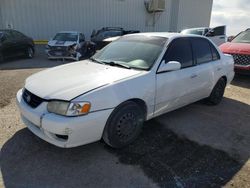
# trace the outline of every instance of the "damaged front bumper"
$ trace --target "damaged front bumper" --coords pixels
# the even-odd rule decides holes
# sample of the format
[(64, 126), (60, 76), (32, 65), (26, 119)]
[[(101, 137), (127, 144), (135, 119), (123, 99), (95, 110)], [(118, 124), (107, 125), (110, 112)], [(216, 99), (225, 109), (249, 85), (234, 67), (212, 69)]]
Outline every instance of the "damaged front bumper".
[(48, 59), (68, 59), (79, 60), (82, 56), (82, 54), (77, 50), (79, 49), (74, 49), (74, 48), (70, 46), (68, 47), (60, 47), (56, 46), (58, 47), (50, 47), (50, 48), (45, 50), (46, 55), (47, 53)]

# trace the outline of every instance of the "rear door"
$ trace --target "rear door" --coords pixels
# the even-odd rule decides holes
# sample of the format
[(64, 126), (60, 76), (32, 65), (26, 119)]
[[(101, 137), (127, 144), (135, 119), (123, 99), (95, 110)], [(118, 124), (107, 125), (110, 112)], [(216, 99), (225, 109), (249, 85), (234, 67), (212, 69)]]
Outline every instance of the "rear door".
[(212, 44), (206, 39), (204, 38), (192, 37), (190, 38), (194, 55), (195, 63), (196, 65), (193, 70), (194, 70), (197, 79), (193, 79), (195, 87), (193, 89), (193, 94), (197, 97), (196, 100), (198, 100), (209, 96), (211, 91), (213, 87), (213, 82), (215, 67), (212, 62), (219, 60), (218, 52), (217, 51), (215, 52), (214, 46), (212, 52)]
[(227, 39), (226, 36), (226, 26), (217, 26), (219, 27), (212, 28), (208, 33), (207, 37), (211, 39), (217, 46), (219, 46), (224, 43), (225, 43)]

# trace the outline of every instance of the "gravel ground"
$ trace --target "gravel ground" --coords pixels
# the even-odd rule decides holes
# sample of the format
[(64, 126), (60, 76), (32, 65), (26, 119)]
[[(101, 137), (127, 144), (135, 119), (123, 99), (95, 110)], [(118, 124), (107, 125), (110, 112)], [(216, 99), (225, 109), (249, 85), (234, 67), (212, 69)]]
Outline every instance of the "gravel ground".
[(250, 187), (250, 113), (250, 77), (244, 76), (237, 76), (231, 85), (227, 88), (223, 102), (217, 106), (208, 106), (199, 102), (169, 113), (146, 123), (141, 136), (135, 143), (121, 150), (115, 150), (111, 149), (101, 142), (70, 149), (63, 149), (55, 147), (41, 140), (28, 131), (21, 121), (15, 102), (15, 95), (18, 89), (22, 87), (26, 77), (45, 68), (68, 62), (54, 61), (47, 61), (41, 52), (32, 60), (12, 60), (0, 65), (0, 103), (0, 127), (1, 165), (0, 186), (11, 187), (110, 187), (231, 187)]

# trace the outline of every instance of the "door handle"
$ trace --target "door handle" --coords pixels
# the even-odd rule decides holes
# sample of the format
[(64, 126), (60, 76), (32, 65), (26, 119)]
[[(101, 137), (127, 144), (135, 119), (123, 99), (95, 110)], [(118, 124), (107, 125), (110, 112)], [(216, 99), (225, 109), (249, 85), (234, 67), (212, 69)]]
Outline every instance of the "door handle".
[(195, 74), (194, 74), (189, 77), (192, 79), (193, 79), (199, 76)]

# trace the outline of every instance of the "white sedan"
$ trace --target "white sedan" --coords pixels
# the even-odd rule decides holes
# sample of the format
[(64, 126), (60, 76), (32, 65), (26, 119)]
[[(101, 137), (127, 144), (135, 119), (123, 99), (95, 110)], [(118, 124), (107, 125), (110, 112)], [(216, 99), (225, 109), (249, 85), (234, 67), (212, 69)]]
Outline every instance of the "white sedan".
[(19, 90), (17, 94), (17, 103), (20, 109), (22, 120), (31, 131), (42, 139), (57, 146), (66, 148), (79, 146), (103, 139), (110, 147), (119, 148), (129, 144), (137, 138), (145, 121), (199, 100), (205, 99), (212, 104), (218, 104), (222, 99), (226, 85), (230, 83), (234, 76), (234, 62), (232, 56), (222, 54), (210, 40), (201, 36), (179, 34), (175, 33), (142, 33), (124, 36), (108, 45), (88, 60), (82, 61), (72, 64), (64, 65), (42, 71), (27, 78), (24, 88)]

